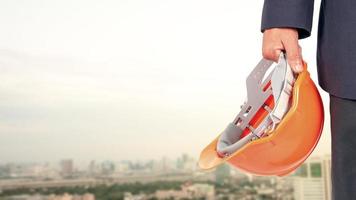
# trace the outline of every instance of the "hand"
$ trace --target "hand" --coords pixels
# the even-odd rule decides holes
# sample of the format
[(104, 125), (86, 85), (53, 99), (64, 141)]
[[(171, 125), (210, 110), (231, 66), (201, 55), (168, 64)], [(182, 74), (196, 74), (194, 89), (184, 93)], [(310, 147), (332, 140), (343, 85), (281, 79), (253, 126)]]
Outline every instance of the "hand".
[(303, 69), (301, 48), (298, 43), (298, 31), (293, 28), (273, 28), (269, 29), (266, 29), (263, 34), (263, 42), (262, 53), (264, 58), (270, 60), (277, 62), (280, 54), (282, 51), (286, 51), (287, 60), (292, 69), (296, 73), (300, 73)]

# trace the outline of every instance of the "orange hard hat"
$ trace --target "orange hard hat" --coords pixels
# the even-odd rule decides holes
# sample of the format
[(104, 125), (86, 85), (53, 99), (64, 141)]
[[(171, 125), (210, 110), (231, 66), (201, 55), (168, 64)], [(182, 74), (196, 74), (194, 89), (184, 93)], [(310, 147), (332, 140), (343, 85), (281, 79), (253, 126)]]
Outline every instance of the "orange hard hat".
[[(324, 116), (323, 103), (317, 88), (311, 78), (305, 62), (303, 71), (298, 74), (294, 74), (291, 69), (286, 60), (286, 55), (281, 53), (278, 63), (274, 65), (272, 61), (262, 59), (256, 67), (250, 74), (247, 79), (247, 101), (241, 106), (241, 110), (233, 122), (228, 125), (226, 129), (201, 152), (200, 158), (198, 164), (201, 169), (212, 169), (225, 162), (246, 172), (258, 175), (273, 175), (282, 176), (290, 173), (303, 163), (304, 160), (312, 153), (318, 142), (323, 128)], [(267, 74), (268, 69), (275, 66), (271, 72)]]

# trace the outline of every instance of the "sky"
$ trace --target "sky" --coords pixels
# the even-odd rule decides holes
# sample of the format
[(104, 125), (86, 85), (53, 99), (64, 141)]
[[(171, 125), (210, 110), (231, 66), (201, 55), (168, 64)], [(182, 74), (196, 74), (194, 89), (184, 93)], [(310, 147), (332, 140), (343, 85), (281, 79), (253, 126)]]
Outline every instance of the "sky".
[[(245, 98), (245, 78), (261, 58), (262, 35), (260, 31), (261, 14), (263, 1), (241, 1), (183, 0), (179, 1), (163, 0), (121, 0), (117, 1), (67, 0), (60, 1), (50, 0), (3, 0), (0, 4), (0, 162), (39, 161), (55, 161), (65, 158), (71, 158), (77, 160), (124, 160), (158, 159), (163, 156), (174, 157), (187, 153), (197, 158), (202, 148), (218, 135), (235, 116)], [(317, 19), (320, 1), (316, 1), (312, 37), (301, 41), (304, 59), (308, 62), (312, 78), (317, 82), (315, 54), (316, 50)], [(314, 154), (326, 154), (330, 152), (330, 141), (328, 101), (328, 95), (319, 88), (324, 101), (326, 118), (323, 136)]]

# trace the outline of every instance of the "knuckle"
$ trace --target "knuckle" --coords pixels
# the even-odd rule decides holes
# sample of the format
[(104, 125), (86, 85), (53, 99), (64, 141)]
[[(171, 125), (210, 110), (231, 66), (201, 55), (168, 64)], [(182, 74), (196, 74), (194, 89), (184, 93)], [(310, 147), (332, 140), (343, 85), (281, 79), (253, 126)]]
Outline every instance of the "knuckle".
[(264, 58), (270, 60), (277, 60), (278, 58), (278, 52), (279, 50), (275, 48), (271, 47), (263, 49), (262, 53), (263, 57)]
[(263, 48), (262, 53), (263, 57), (266, 59), (272, 59), (274, 56), (274, 52), (276, 52), (272, 49), (274, 48), (269, 47), (267, 48)]
[(269, 55), (268, 51), (264, 49), (263, 48), (262, 53), (263, 58), (268, 59)]

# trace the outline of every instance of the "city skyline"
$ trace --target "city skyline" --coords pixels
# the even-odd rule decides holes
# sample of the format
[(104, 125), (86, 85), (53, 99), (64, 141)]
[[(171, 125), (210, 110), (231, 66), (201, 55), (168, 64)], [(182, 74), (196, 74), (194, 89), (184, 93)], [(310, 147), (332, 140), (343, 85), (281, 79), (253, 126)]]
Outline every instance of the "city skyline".
[(69, 195), (78, 197), (85, 195), (100, 199), (112, 199), (112, 195), (119, 199), (131, 200), (139, 198), (145, 200), (155, 197), (159, 199), (166, 199), (173, 196), (178, 199), (191, 198), (196, 195), (201, 196), (208, 196), (212, 199), (225, 199), (226, 195), (234, 199), (257, 199), (261, 197), (276, 199), (308, 199), (312, 198), (323, 200), (330, 200), (331, 192), (330, 155), (318, 156), (308, 158), (302, 166), (292, 173), (284, 177), (270, 176), (256, 176), (244, 173), (229, 165), (222, 165), (213, 171), (205, 172), (198, 170), (194, 164), (194, 160), (188, 155), (184, 154), (174, 162), (163, 159), (159, 161), (139, 164), (128, 162), (113, 163), (107, 162), (98, 163), (92, 162), (85, 170), (79, 171), (74, 169), (73, 160), (69, 159), (61, 160), (59, 169), (46, 165), (0, 165), (0, 197), (7, 199), (21, 199), (25, 200), (34, 199), (43, 199), (66, 196), (70, 199)]

